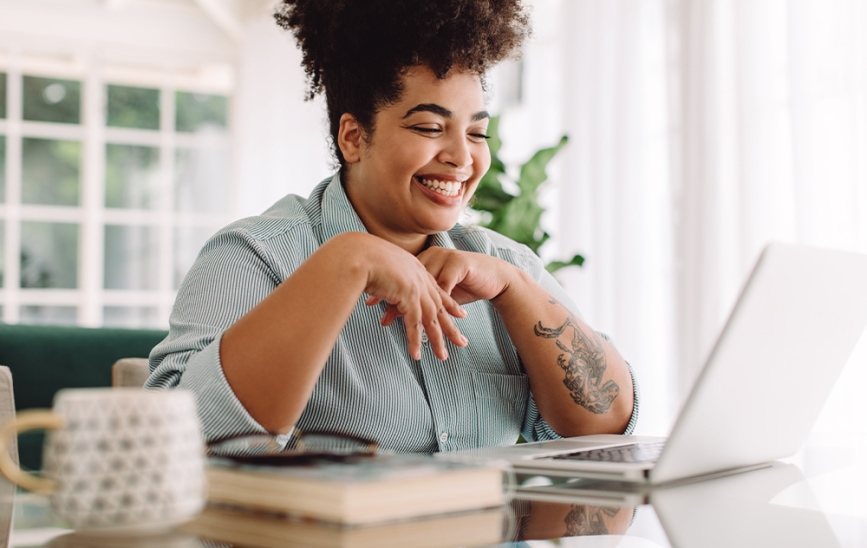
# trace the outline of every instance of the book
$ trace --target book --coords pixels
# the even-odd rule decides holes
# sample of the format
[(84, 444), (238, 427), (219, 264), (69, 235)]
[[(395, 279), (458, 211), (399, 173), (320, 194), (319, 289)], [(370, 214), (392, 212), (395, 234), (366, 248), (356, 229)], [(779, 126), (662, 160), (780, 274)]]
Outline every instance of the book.
[(315, 459), (278, 465), (253, 463), (221, 458), (210, 459), (208, 469), (209, 503), (284, 513), (316, 520), (351, 525), (368, 524), (438, 514), (501, 506), (507, 502), (511, 474), (504, 464), (496, 462), (456, 462), (440, 460), (427, 455), (393, 454), (378, 454), (344, 459)]
[(443, 548), (457, 546), (477, 546), (504, 543), (512, 518), (507, 506), (433, 516), (368, 525), (352, 526), (307, 520), (256, 511), (209, 506), (198, 517), (182, 526), (182, 530), (208, 540), (253, 548), (280, 548), (297, 546), (323, 548), (402, 548), (408, 546), (424, 548)]

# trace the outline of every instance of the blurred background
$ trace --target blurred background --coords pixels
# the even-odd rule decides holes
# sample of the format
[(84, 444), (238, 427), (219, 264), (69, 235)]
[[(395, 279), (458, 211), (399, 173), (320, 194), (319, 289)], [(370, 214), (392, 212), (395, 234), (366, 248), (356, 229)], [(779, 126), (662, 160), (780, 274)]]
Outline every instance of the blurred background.
[[(771, 239), (867, 251), (867, 0), (533, 0), (534, 35), (521, 61), (502, 64), (489, 75), (491, 112), (501, 116), (502, 159), (514, 167), (567, 134), (570, 142), (551, 164), (541, 199), (547, 210), (542, 224), (553, 237), (539, 252), (548, 260), (582, 253), (586, 264), (557, 272), (592, 326), (611, 335), (637, 372), (644, 396), (639, 433), (665, 434), (761, 248)], [(166, 328), (175, 290), (208, 235), (237, 217), (257, 214), (286, 193), (306, 194), (334, 168), (328, 149), (323, 103), (304, 101), (305, 79), (292, 38), (272, 22), (272, 0), (0, 0), (0, 318), (3, 322)], [(856, 389), (867, 381), (867, 342), (861, 342), (819, 426), (832, 431), (867, 431)]]

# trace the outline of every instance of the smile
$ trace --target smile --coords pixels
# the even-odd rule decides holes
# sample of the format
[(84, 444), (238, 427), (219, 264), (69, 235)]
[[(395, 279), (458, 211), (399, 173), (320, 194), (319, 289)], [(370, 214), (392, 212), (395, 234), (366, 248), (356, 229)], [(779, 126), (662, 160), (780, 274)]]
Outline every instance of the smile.
[(441, 195), (449, 197), (455, 197), (461, 194), (463, 186), (463, 182), (451, 182), (427, 179), (417, 175), (416, 180), (427, 188)]

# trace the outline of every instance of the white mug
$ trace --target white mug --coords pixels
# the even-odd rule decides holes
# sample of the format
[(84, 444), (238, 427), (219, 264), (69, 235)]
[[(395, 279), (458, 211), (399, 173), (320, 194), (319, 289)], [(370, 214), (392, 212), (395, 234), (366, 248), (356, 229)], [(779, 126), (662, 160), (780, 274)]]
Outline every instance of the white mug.
[[(25, 489), (49, 494), (52, 513), (67, 525), (75, 529), (148, 530), (167, 528), (187, 520), (199, 513), (204, 506), (206, 495), (205, 460), (201, 429), (192, 393), (184, 390), (152, 391), (139, 388), (62, 389), (55, 396), (52, 410), (23, 411), (0, 430), (0, 472)], [(43, 454), (44, 477), (37, 477), (21, 470), (8, 455), (7, 444), (19, 431), (48, 428)]]

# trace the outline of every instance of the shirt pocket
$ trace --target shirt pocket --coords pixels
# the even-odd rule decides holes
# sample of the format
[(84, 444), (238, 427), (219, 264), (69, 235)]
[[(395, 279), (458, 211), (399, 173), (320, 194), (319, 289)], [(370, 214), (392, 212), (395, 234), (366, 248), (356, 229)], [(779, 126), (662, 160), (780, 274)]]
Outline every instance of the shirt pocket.
[(511, 444), (516, 441), (523, 425), (529, 390), (528, 376), (472, 371), (472, 378), (475, 401), (478, 434), (477, 443), (479, 447)]

